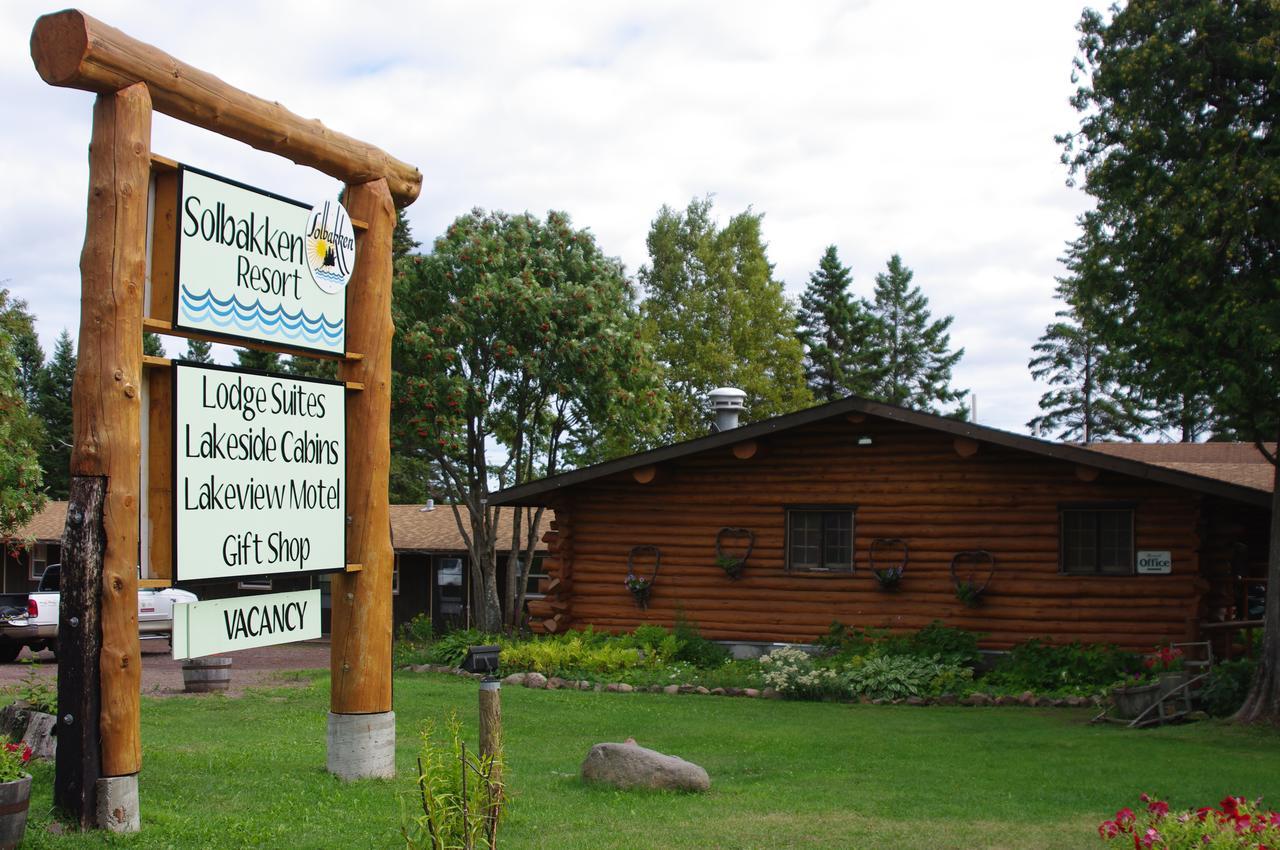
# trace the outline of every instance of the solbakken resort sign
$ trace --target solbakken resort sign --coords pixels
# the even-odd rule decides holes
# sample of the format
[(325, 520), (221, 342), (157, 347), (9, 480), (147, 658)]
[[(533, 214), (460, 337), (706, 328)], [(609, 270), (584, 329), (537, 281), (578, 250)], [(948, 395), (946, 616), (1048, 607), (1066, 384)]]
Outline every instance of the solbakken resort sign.
[(311, 206), (231, 181), (184, 165), (179, 171), (179, 207), (175, 278), (177, 287), (174, 322), (176, 326), (231, 337), (247, 338), (311, 351), (345, 353), (346, 288), (355, 260), (354, 229), (341, 203), (333, 199)]
[(177, 578), (182, 581), (337, 570), (345, 567), (345, 387), (341, 383), (254, 373), (222, 367), (174, 363), (175, 530), (174, 561)]

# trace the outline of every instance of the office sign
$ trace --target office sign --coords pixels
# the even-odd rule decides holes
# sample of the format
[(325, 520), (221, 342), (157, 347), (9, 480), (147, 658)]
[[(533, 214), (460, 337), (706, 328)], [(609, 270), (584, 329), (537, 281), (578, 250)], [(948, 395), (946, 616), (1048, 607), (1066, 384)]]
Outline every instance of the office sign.
[(346, 469), (345, 386), (337, 382), (281, 376), (216, 366), (174, 363), (174, 574), (181, 581), (341, 570), (345, 568), (345, 473)]
[(321, 590), (312, 590), (175, 604), (173, 615), (172, 650), (174, 659), (196, 658), (226, 652), (317, 638), (321, 637)]
[(355, 233), (343, 207), (335, 198), (312, 206), (288, 199), (183, 165), (179, 173), (176, 260), (175, 326), (214, 334), (269, 342), (284, 347), (338, 354), (345, 353), (346, 288), (355, 260)]
[(1142, 574), (1170, 574), (1172, 570), (1172, 560), (1170, 551), (1137, 551), (1137, 573)]

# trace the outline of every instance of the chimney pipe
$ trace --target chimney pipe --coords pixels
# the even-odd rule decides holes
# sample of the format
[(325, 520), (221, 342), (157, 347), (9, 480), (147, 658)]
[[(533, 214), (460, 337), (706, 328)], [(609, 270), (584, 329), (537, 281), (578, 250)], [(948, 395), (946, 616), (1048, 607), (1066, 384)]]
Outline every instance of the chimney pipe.
[(731, 387), (720, 387), (708, 392), (708, 399), (716, 420), (713, 428), (716, 433), (732, 429), (737, 427), (740, 414), (744, 409), (745, 392), (739, 389)]

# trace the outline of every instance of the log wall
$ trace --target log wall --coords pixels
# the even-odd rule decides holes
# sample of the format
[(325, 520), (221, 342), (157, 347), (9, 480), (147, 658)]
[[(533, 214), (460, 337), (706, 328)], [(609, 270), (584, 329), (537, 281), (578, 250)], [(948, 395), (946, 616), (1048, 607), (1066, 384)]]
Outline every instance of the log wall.
[[(1201, 539), (1209, 522), (1205, 497), (1192, 492), (986, 444), (960, 445), (949, 435), (885, 421), (870, 420), (860, 424), (827, 421), (768, 438), (765, 451), (743, 453), (724, 447), (669, 463), (646, 485), (628, 473), (574, 487), (555, 504), (558, 519), (548, 536), (548, 598), (530, 604), (531, 615), (550, 631), (587, 626), (620, 632), (644, 623), (672, 624), (681, 614), (713, 639), (808, 642), (825, 633), (833, 620), (861, 628), (917, 629), (934, 620), (985, 634), (984, 646), (1001, 649), (1032, 637), (1114, 643), (1134, 650), (1194, 638), (1210, 584), (1201, 574)], [(1134, 505), (1135, 549), (1171, 550), (1174, 570), (1165, 576), (1068, 576), (1059, 572), (1059, 505), (1080, 502), (1128, 502)], [(789, 505), (855, 505), (855, 569), (853, 574), (789, 573), (785, 567), (785, 509)], [(986, 549), (995, 555), (998, 564), (981, 608), (968, 608), (956, 599), (948, 565), (956, 551)], [(623, 584), (630, 548), (644, 544), (660, 546), (663, 561), (646, 611), (638, 609)], [(875, 538), (902, 538), (910, 545), (910, 559), (898, 591), (883, 591), (869, 569), (868, 549)], [(732, 582), (715, 562), (715, 534), (725, 526), (742, 526), (755, 532), (755, 547), (741, 579)], [(1214, 557), (1220, 556), (1228, 530), (1215, 536)]]

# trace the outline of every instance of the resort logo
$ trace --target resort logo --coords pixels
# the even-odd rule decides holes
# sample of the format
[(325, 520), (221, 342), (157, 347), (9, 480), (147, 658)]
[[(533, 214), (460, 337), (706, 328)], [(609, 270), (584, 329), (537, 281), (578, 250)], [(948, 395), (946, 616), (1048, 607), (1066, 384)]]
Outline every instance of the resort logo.
[(355, 255), (355, 238), (350, 219), (340, 201), (335, 198), (312, 207), (308, 216), (305, 234), (305, 256), (313, 280), (322, 291), (332, 294), (340, 292), (347, 284), (351, 276)]

